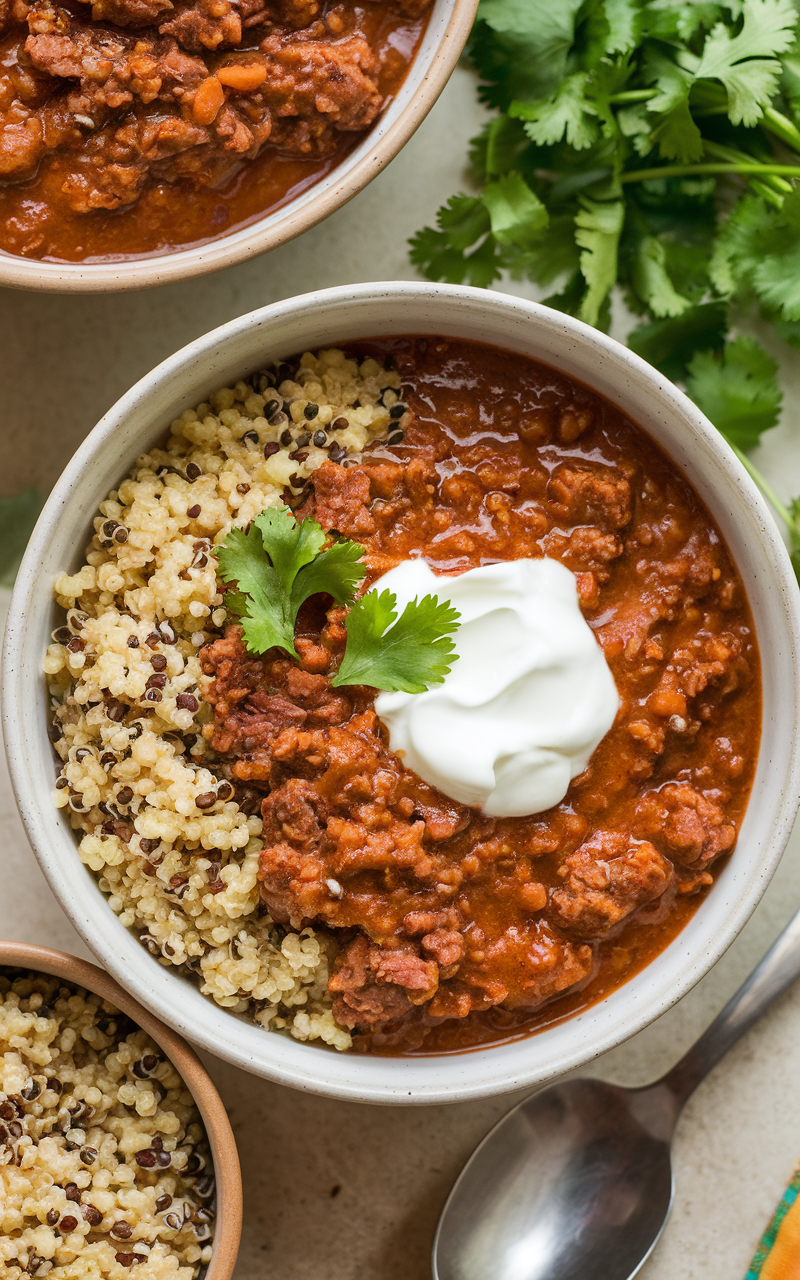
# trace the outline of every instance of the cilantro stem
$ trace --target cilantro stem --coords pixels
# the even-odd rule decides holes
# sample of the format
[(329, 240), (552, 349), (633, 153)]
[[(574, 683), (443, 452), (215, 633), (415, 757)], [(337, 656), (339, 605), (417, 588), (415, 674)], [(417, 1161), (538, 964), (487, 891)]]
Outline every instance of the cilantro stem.
[(800, 130), (784, 115), (769, 105), (764, 110), (763, 116), (760, 122), (764, 128), (779, 138), (787, 145), (796, 151), (800, 152)]
[(752, 177), (749, 184), (751, 188), (775, 209), (780, 210), (783, 208), (783, 196), (768, 186), (764, 181)]
[(698, 175), (730, 174), (755, 175), (761, 177), (774, 174), (792, 177), (800, 177), (800, 165), (765, 164), (757, 162), (749, 163), (723, 163), (701, 163), (689, 165), (675, 165), (623, 172), (619, 178), (622, 183), (646, 181), (664, 178)]
[(609, 96), (608, 101), (611, 105), (621, 105), (648, 100), (656, 96), (659, 90), (655, 89), (642, 89), (640, 90), (629, 90), (616, 93)]
[[(745, 152), (704, 139), (704, 149), (707, 155), (718, 160), (736, 163), (751, 163), (756, 162), (752, 156)], [(790, 193), (792, 189), (791, 183), (784, 178), (776, 175), (771, 175), (763, 179), (763, 184), (781, 196)], [(781, 197), (776, 202), (773, 195), (771, 202), (781, 209), (783, 202)], [(758, 185), (763, 185), (760, 177)]]

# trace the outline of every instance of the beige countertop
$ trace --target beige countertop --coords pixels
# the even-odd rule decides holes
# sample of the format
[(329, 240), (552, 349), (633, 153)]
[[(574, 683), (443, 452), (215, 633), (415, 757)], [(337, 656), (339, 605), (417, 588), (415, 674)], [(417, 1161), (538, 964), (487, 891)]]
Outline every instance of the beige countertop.
[[(153, 365), (199, 334), (257, 306), (296, 293), (346, 282), (413, 277), (404, 242), (462, 183), (466, 141), (481, 121), (470, 74), (461, 68), (422, 129), (382, 176), (327, 222), (276, 252), (213, 277), (136, 294), (69, 297), (0, 291), (0, 376), (2, 388), (0, 492), (13, 493), (31, 484), (47, 490), (79, 442), (111, 403)], [(207, 1056), (238, 1133), (245, 1185), (245, 1227), (236, 1280), (427, 1280), (431, 1237), (440, 1208), (459, 1167), (484, 1133), (521, 1095), (448, 1107), (414, 1108), (367, 1107), (315, 1098), (263, 1082)], [(686, 1107), (675, 1142), (676, 1204), (664, 1237), (640, 1275), (645, 1280), (743, 1280), (755, 1246), (800, 1157), (800, 988), (799, 984), (722, 1063)], [(800, 834), (797, 830), (779, 872), (750, 923), (719, 964), (680, 1004), (622, 1047), (598, 1060), (592, 1071), (622, 1083), (644, 1083), (664, 1071), (706, 1026), (800, 904)], [(48, 890), (25, 839), (4, 765), (0, 766), (0, 845), (3, 851), (0, 935), (89, 954)], [(784, 378), (792, 408), (758, 459), (783, 495), (800, 491), (800, 441), (796, 440), (800, 361)]]

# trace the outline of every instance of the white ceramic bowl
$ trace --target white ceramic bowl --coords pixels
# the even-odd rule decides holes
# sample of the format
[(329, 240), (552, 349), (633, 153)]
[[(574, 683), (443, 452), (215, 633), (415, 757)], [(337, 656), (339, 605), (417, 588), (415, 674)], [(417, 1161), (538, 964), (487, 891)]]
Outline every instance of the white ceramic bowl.
[[(56, 485), (36, 527), (17, 579), (6, 632), (3, 693), (4, 729), (13, 782), (26, 830), (50, 884), (75, 926), (104, 965), (140, 1002), (190, 1039), (249, 1071), (301, 1089), (372, 1102), (421, 1103), (475, 1098), (547, 1081), (624, 1041), (680, 999), (716, 962), (749, 918), (776, 868), (794, 820), (800, 780), (797, 727), (800, 708), (800, 599), (787, 554), (767, 507), (731, 450), (694, 405), (675, 387), (631, 352), (604, 335), (558, 312), (505, 295), (466, 288), (414, 283), (346, 286), (296, 298), (248, 314), (199, 339), (155, 369), (118, 402), (87, 438)], [(201, 995), (193, 983), (154, 961), (115, 917), (88, 870), (82, 865), (68, 820), (51, 803), (55, 767), (46, 731), (47, 705), (41, 662), (56, 620), (50, 586), (58, 570), (79, 565), (97, 505), (178, 414), (221, 385), (274, 359), (348, 339), (403, 333), (427, 333), (486, 341), (542, 360), (602, 393), (651, 434), (689, 478), (715, 517), (743, 577), (756, 622), (762, 658), (764, 728), (753, 791), (737, 847), (706, 900), (676, 939), (640, 973), (599, 1003), (572, 1018), (523, 1040), (461, 1054), (422, 1058), (387, 1058), (339, 1054), (263, 1031), (230, 1015)]]
[(105, 293), (153, 286), (207, 274), (261, 254), (290, 240), (321, 221), (360, 192), (395, 157), (423, 121), (447, 83), (466, 42), (479, 0), (435, 0), (420, 48), (399, 90), (375, 124), (334, 170), (284, 206), (245, 227), (199, 246), (152, 256), (145, 255), (125, 261), (85, 264), (51, 263), (0, 253), (0, 285), (41, 291)]

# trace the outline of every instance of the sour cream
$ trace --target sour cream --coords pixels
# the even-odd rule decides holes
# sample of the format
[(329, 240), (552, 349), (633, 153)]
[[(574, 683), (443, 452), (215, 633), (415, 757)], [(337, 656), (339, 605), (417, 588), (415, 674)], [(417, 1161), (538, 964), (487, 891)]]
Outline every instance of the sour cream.
[(574, 574), (551, 558), (517, 560), (473, 569), (458, 576), (436, 576), (422, 559), (409, 560), (381, 577), (374, 588), (395, 593), (399, 614), (408, 602), (431, 594), (450, 601), (462, 618), (453, 638), (458, 656), (445, 680), (420, 694), (379, 693), (375, 710), (389, 729), (391, 746), (417, 774), (451, 798), (499, 817), (520, 816), (541, 812), (560, 802), (614, 721), (620, 703), (615, 683), (602, 651), (580, 610)]

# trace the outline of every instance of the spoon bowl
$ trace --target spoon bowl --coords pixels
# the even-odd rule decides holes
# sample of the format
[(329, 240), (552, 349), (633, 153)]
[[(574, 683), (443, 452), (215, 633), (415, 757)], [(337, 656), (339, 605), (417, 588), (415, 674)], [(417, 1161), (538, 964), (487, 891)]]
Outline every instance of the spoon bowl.
[(676, 1111), (672, 1097), (663, 1087), (631, 1091), (595, 1079), (573, 1079), (545, 1089), (524, 1100), (496, 1125), (469, 1160), (452, 1190), (441, 1219), (434, 1246), (433, 1280), (602, 1280), (628, 1280), (651, 1252), (668, 1217), (673, 1191), (669, 1141)]

